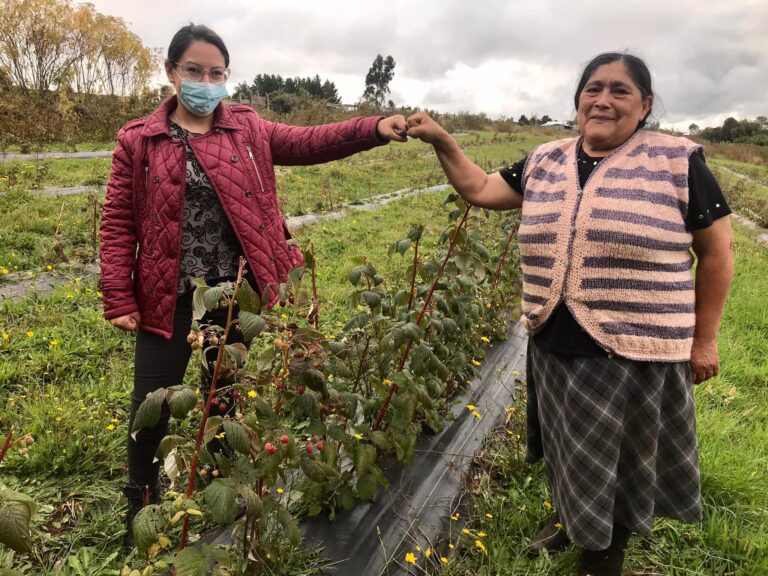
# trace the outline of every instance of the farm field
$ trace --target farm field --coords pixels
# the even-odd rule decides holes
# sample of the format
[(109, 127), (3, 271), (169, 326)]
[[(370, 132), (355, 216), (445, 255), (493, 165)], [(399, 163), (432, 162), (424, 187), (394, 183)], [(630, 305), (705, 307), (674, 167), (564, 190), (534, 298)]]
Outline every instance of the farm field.
[[(97, 281), (68, 272), (64, 261), (94, 261), (98, 250), (97, 227), (102, 192), (57, 197), (37, 196), (29, 191), (53, 185), (97, 185), (106, 181), (110, 160), (43, 160), (30, 162), (6, 161), (0, 167), (0, 283), (10, 283), (21, 274), (53, 273), (64, 281), (51, 293), (0, 303), (0, 436), (13, 426), (18, 441), (0, 464), (0, 485), (27, 495), (36, 502), (31, 553), (15, 553), (0, 546), (0, 569), (14, 569), (23, 574), (103, 575), (122, 574), (125, 564), (143, 571), (149, 565), (139, 553), (126, 557), (121, 549), (124, 507), (120, 490), (124, 481), (125, 443), (132, 376), (133, 336), (114, 330), (102, 319)], [(696, 389), (705, 512), (704, 522), (693, 527), (660, 520), (649, 538), (633, 537), (628, 555), (627, 574), (714, 575), (748, 576), (768, 574), (768, 310), (763, 303), (768, 281), (768, 253), (744, 230), (736, 229), (736, 273), (721, 332), (722, 375)], [(468, 575), (565, 574), (577, 564), (575, 551), (531, 559), (526, 556), (526, 543), (548, 511), (549, 501), (542, 468), (524, 464), (524, 399), (510, 410), (509, 423), (490, 439), (466, 485), (470, 500), (460, 519), (467, 531), (461, 545), (434, 555), (415, 550), (411, 574)], [(447, 193), (426, 191), (369, 211), (347, 210), (340, 219), (320, 222), (295, 231), (304, 251), (314, 245), (323, 335), (331, 339), (344, 337), (347, 323), (364, 309), (364, 301), (349, 301), (351, 271), (365, 258), (385, 280), (381, 289), (391, 294), (408, 287), (411, 252), (390, 254), (391, 245), (407, 236), (411, 225), (423, 225), (422, 258), (438, 259), (445, 246), (437, 241), (456, 206), (443, 204)], [(422, 189), (445, 181), (431, 148), (417, 142), (385, 147), (320, 167), (278, 168), (278, 187), (282, 208), (289, 215), (329, 212), (406, 188)], [(766, 167), (716, 155), (710, 161), (734, 207), (768, 223), (768, 174)], [(558, 137), (560, 133), (473, 133), (459, 137), (468, 155), (489, 171), (517, 160), (535, 144)], [(297, 544), (282, 543), (264, 563), (264, 574), (320, 574), (322, 556)], [(492, 263), (504, 249), (506, 215), (471, 211), (468, 228), (477, 233)], [(479, 320), (472, 333), (474, 358), (482, 359), (483, 338), (498, 333), (498, 322)], [(511, 308), (516, 308), (517, 268), (513, 245), (503, 289)], [(191, 421), (175, 421), (174, 434), (192, 434)], [(185, 383), (195, 388), (199, 377), (192, 362)], [(259, 370), (255, 354), (245, 369)], [(290, 305), (277, 315), (298, 313)]]

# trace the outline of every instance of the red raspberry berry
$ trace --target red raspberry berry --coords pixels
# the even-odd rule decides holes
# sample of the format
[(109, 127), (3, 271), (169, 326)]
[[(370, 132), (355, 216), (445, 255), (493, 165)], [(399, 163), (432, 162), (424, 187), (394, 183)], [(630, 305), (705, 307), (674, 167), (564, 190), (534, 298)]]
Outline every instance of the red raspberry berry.
[(298, 386), (297, 388), (297, 392), (299, 395), (303, 395), (305, 392), (305, 387), (303, 386)]
[(323, 452), (324, 448), (324, 447), (323, 443), (318, 443), (317, 446), (317, 448), (319, 452)]
[(235, 390), (234, 392), (233, 390), (232, 397), (236, 400), (237, 400), (241, 398), (241, 393), (239, 390)]
[(290, 440), (289, 436), (287, 435), (282, 435), (280, 438), (280, 442), (283, 444), (288, 444)]
[(227, 412), (229, 408), (229, 406), (225, 401), (224, 403), (223, 401), (219, 403), (218, 408), (219, 412), (223, 414)]
[(269, 442), (267, 442), (264, 447), (265, 451), (266, 451), (270, 454), (275, 454), (277, 450), (274, 445)]
[(313, 452), (313, 447), (311, 443), (307, 443), (306, 446), (306, 451), (308, 454), (312, 454)]
[(284, 307), (286, 306), (286, 302), (285, 300), (281, 300), (280, 302), (279, 300), (279, 305), (280, 307)]

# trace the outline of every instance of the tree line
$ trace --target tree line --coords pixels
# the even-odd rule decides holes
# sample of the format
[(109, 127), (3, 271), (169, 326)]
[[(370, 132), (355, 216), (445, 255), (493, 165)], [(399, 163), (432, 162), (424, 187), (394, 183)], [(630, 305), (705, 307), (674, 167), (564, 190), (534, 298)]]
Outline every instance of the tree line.
[(698, 125), (694, 123), (689, 126), (689, 133), (713, 142), (723, 142), (752, 144), (764, 146), (768, 146), (768, 117), (764, 116), (759, 116), (753, 120), (750, 119), (738, 120), (732, 117), (727, 118), (721, 126), (700, 129)]

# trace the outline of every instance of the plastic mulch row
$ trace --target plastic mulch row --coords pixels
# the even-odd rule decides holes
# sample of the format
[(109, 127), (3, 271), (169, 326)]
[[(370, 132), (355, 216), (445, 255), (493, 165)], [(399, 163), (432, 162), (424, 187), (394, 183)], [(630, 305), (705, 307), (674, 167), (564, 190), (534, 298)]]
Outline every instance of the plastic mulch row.
[[(520, 323), (512, 322), (507, 327), (507, 340), (494, 342), (471, 384), (452, 409), (453, 419), (447, 420), (444, 429), (436, 434), (423, 434), (417, 442), (414, 456), (410, 465), (404, 469), (395, 463), (383, 468), (390, 484), (387, 489), (380, 488), (374, 501), (361, 502), (351, 511), (338, 513), (333, 521), (321, 515), (302, 522), (306, 545), (319, 545), (338, 576), (385, 575), (404, 574), (404, 554), (434, 547), (448, 536), (451, 526), (451, 519), (465, 490), (467, 473), (474, 457), (480, 450), (490, 431), (504, 422), (507, 407), (514, 401), (517, 384), (524, 376), (527, 337)], [(228, 544), (232, 535), (231, 527), (223, 527), (201, 539), (210, 544)], [(466, 407), (474, 404), (476, 415)], [(454, 522), (453, 533), (459, 532)]]

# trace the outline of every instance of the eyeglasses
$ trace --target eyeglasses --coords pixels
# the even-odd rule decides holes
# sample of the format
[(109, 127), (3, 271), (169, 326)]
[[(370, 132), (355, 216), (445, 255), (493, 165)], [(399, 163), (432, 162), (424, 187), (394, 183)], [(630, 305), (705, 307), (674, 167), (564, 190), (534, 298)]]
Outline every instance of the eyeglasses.
[(230, 75), (230, 69), (218, 67), (206, 70), (196, 64), (188, 63), (174, 63), (174, 67), (182, 78), (186, 78), (190, 80), (200, 82), (207, 74), (210, 83), (217, 84), (224, 83)]

